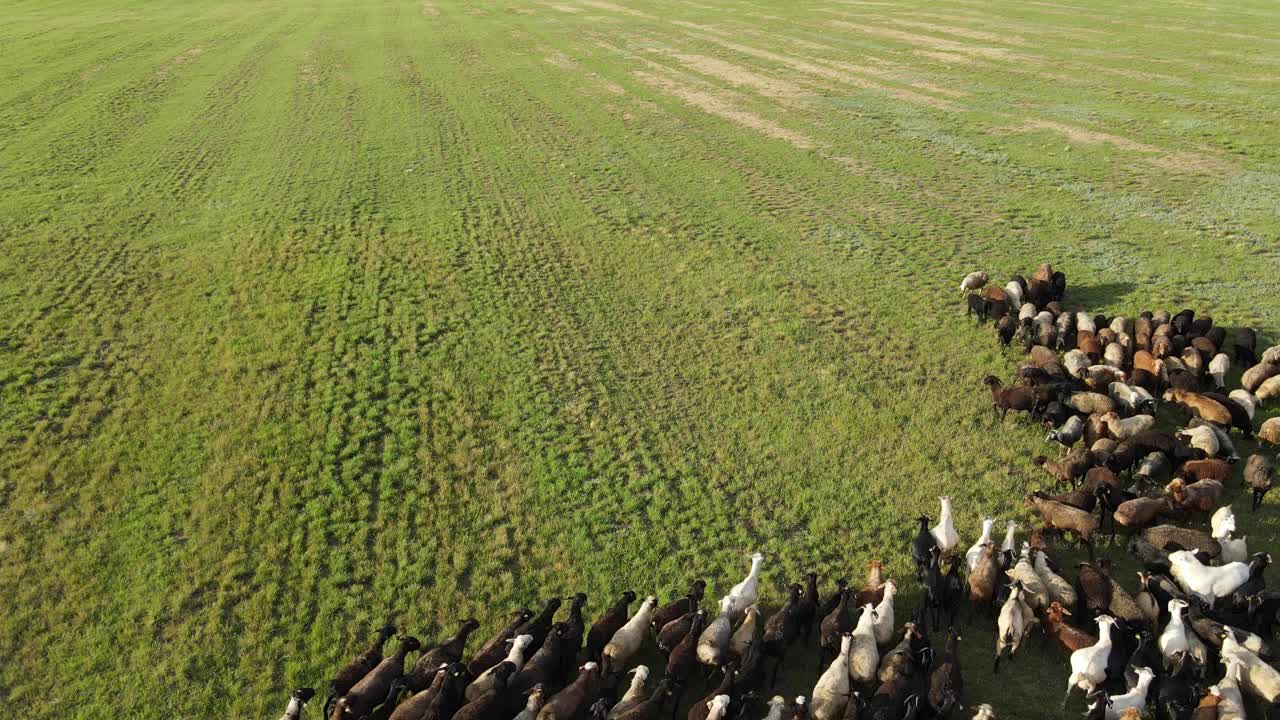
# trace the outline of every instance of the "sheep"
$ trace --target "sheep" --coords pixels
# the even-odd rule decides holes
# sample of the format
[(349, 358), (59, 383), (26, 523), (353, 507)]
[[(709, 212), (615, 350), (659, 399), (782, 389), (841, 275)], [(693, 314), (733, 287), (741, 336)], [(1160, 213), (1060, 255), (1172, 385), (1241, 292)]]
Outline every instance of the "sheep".
[(1077, 595), (1073, 586), (1050, 568), (1046, 558), (1046, 554), (1042, 551), (1037, 550), (1033, 552), (1034, 558), (1033, 567), (1036, 574), (1047, 590), (1053, 604), (1058, 604), (1062, 607), (1067, 608), (1075, 607), (1077, 602)]
[(757, 604), (748, 607), (744, 614), (744, 618), (741, 624), (733, 632), (730, 638), (729, 649), (734, 656), (740, 658), (745, 656), (754, 640), (756, 632), (762, 621), (761, 612)]
[[(628, 590), (621, 594), (619, 598), (592, 626), (588, 631), (586, 644), (587, 648), (586, 658), (599, 661), (604, 648), (614, 635), (628, 621), (628, 606), (638, 597), (634, 591)], [(479, 670), (472, 673), (477, 675)]]
[(1019, 307), (1018, 322), (1021, 327), (1028, 327), (1022, 323), (1033, 322), (1038, 311), (1034, 304), (1035, 303), (1027, 302)]
[(1020, 309), (1024, 301), (1024, 295), (1022, 287), (1015, 281), (1010, 280), (1006, 285), (1004, 290), (1010, 304), (1016, 309)]
[(1224, 484), (1218, 480), (1208, 479), (1188, 484), (1180, 479), (1176, 478), (1165, 487), (1173, 497), (1175, 503), (1180, 509), (1190, 512), (1199, 512), (1207, 514), (1216, 509), (1224, 491)]
[(1164, 393), (1164, 399), (1181, 405), (1193, 415), (1212, 423), (1229, 428), (1232, 424), (1232, 418), (1228, 409), (1221, 404), (1198, 393), (1184, 391), (1176, 388), (1171, 388)]
[(1204, 427), (1209, 429), (1214, 435), (1217, 441), (1219, 449), (1219, 455), (1224, 456), (1229, 464), (1234, 463), (1240, 459), (1236, 451), (1228, 431), (1218, 426), (1198, 418), (1192, 418), (1188, 424), (1190, 428)]
[(1078, 349), (1072, 349), (1063, 356), (1062, 363), (1071, 377), (1078, 378), (1081, 372), (1086, 371), (1092, 364), (1087, 355)]
[(996, 720), (996, 715), (992, 706), (986, 703), (976, 706), (976, 713), (972, 719), (973, 720)]
[(1179, 550), (1169, 554), (1173, 577), (1185, 591), (1203, 599), (1211, 605), (1218, 597), (1227, 597), (1248, 580), (1250, 575), (1250, 567), (1243, 563), (1231, 563), (1217, 567), (1203, 566), (1191, 551)]
[[(466, 666), (459, 662), (437, 668), (430, 685), (427, 689), (418, 692), (396, 706), (387, 720), (414, 720), (426, 717), (449, 717), (455, 712), (462, 699), (462, 690), (467, 681)], [(531, 716), (519, 720), (534, 720)], [(429, 716), (433, 711), (437, 715)], [(330, 720), (334, 719), (330, 716), (326, 716)], [(509, 629), (514, 630), (514, 625)]]
[(1125, 374), (1121, 372), (1128, 363), (1128, 352), (1124, 344), (1118, 340), (1105, 346), (1103, 354), (1104, 365), (1114, 368), (1122, 376)]
[(758, 593), (760, 573), (764, 556), (758, 552), (751, 556), (751, 567), (747, 576), (731, 589), (727, 597), (731, 600), (728, 611), (735, 620), (744, 612), (746, 608), (756, 603)]
[(313, 688), (305, 687), (296, 689), (292, 694), (285, 710), (280, 720), (300, 720), (305, 706), (315, 695), (315, 691)]
[(1072, 689), (1079, 687), (1088, 697), (1105, 681), (1108, 657), (1112, 648), (1111, 635), (1111, 628), (1117, 624), (1113, 618), (1101, 614), (1097, 619), (1098, 629), (1098, 641), (1092, 646), (1074, 651), (1070, 658), (1071, 673), (1067, 682), (1067, 690), (1062, 702), (1062, 708), (1066, 707)]
[(470, 634), (480, 626), (479, 622), (473, 618), (464, 620), (455, 634), (436, 646), (420, 654), (411, 671), (407, 675), (408, 680), (407, 687), (414, 692), (421, 691), (431, 684), (439, 668), (462, 660), (466, 642)]
[(1076, 535), (1080, 542), (1087, 546), (1091, 559), (1093, 555), (1093, 536), (1098, 527), (1098, 521), (1090, 513), (1059, 503), (1048, 500), (1034, 493), (1026, 497), (1024, 502), (1027, 507), (1036, 509), (1048, 527), (1063, 532), (1069, 531)]
[(650, 672), (648, 666), (642, 664), (628, 671), (632, 678), (627, 689), (622, 697), (610, 710), (606, 718), (612, 720), (644, 701), (647, 696), (646, 685)]
[(966, 317), (973, 316), (978, 324), (986, 323), (990, 316), (991, 305), (990, 301), (976, 294), (971, 294), (966, 297), (967, 308), (966, 309)]
[(1247, 369), (1241, 376), (1241, 385), (1246, 391), (1255, 392), (1266, 381), (1280, 374), (1280, 363), (1273, 363), (1263, 362)]
[(665, 679), (669, 682), (673, 692), (675, 704), (679, 704), (688, 679), (693, 673), (698, 662), (697, 651), (698, 640), (702, 633), (705, 617), (705, 610), (699, 609), (694, 615), (694, 620), (685, 634), (672, 649), (668, 657), (665, 674)]
[(1011, 662), (1034, 621), (1033, 609), (1027, 603), (1023, 586), (1020, 581), (1015, 580), (1010, 587), (1011, 591), (998, 616), (998, 629), (996, 639), (996, 650), (992, 673), (998, 673), (1001, 658), (1007, 656)]
[(1209, 373), (1213, 379), (1216, 387), (1223, 390), (1226, 386), (1225, 376), (1230, 372), (1230, 357), (1224, 353), (1219, 353), (1212, 358), (1208, 365)]
[(1071, 652), (1094, 645), (1097, 641), (1097, 637), (1073, 626), (1064, 619), (1072, 614), (1058, 602), (1053, 602), (1046, 610), (1042, 623), (1042, 627), (1046, 635), (1054, 637), (1067, 651)]
[(726, 716), (731, 699), (729, 695), (722, 694), (716, 696), (705, 704), (708, 711), (704, 720), (723, 720)]
[(847, 634), (842, 637), (840, 653), (818, 680), (811, 694), (810, 712), (812, 720), (840, 720), (843, 716), (848, 699), (850, 689), (849, 658), (852, 646), (852, 636)]
[(1200, 530), (1176, 525), (1163, 524), (1144, 529), (1141, 534), (1142, 539), (1163, 550), (1170, 551), (1182, 549), (1195, 548), (1204, 553), (1209, 558), (1219, 557), (1221, 553), (1221, 545), (1208, 534)]
[(1054, 462), (1043, 456), (1038, 456), (1033, 460), (1034, 464), (1041, 467), (1059, 483), (1070, 483), (1074, 485), (1080, 478), (1084, 477), (1089, 470), (1097, 464), (1097, 459), (1090, 450), (1077, 448), (1069, 453), (1063, 460)]
[(1117, 405), (1106, 395), (1093, 392), (1075, 392), (1066, 398), (1064, 404), (1085, 415), (1096, 414), (1104, 414), (1115, 411)]
[(502, 662), (486, 670), (473, 681), (465, 690), (464, 697), (468, 702), (472, 702), (495, 686), (497, 670), (503, 663), (509, 663), (514, 671), (518, 671), (525, 665), (526, 652), (532, 645), (535, 638), (531, 635), (525, 634), (516, 636), (512, 642), (510, 650)]
[(1135, 530), (1145, 527), (1153, 522), (1162, 514), (1172, 512), (1173, 508), (1171, 500), (1165, 497), (1140, 497), (1122, 503), (1113, 511), (1113, 526), (1119, 526), (1128, 530)]
[[(855, 608), (870, 603), (874, 605), (879, 603), (883, 596), (885, 584), (883, 576), (883, 563), (878, 560), (868, 562), (868, 568), (863, 588), (857, 592)], [(922, 535), (929, 532), (927, 525), (928, 520), (927, 516), (920, 516), (921, 523), (920, 532), (916, 539), (928, 543)], [(926, 550), (925, 555), (927, 563), (928, 552)]]
[(1260, 443), (1266, 445), (1280, 445), (1280, 417), (1273, 417), (1264, 422), (1259, 428), (1257, 433), (1257, 437)]
[[(1249, 411), (1250, 419), (1252, 419), (1254, 414), (1254, 409), (1258, 403), (1267, 404), (1272, 400), (1280, 396), (1280, 375), (1276, 375), (1260, 384), (1255, 392), (1253, 405), (1247, 405), (1238, 399), (1237, 400), (1242, 407)], [(1231, 397), (1235, 398), (1235, 390)]]
[(602, 677), (598, 663), (592, 661), (584, 664), (575, 680), (568, 686), (549, 699), (539, 711), (536, 720), (574, 720), (583, 717), (588, 709), (595, 701), (602, 687)]
[(762, 642), (764, 654), (776, 659), (772, 684), (776, 682), (777, 673), (785, 657), (786, 651), (794, 641), (798, 632), (797, 614), (803, 587), (797, 583), (792, 583), (788, 589), (788, 598), (781, 608), (769, 618), (763, 629)]
[(604, 648), (601, 657), (601, 672), (605, 674), (619, 671), (624, 668), (627, 662), (640, 648), (646, 635), (646, 629), (650, 624), (653, 612), (656, 608), (657, 598), (651, 595), (645, 599), (632, 617), (614, 635)]
[(953, 627), (949, 631), (942, 655), (929, 677), (929, 690), (927, 699), (935, 717), (945, 718), (950, 716), (953, 709), (958, 706), (962, 708), (963, 694), (963, 678), (960, 665), (959, 641), (963, 638)]
[(1190, 447), (1203, 451), (1206, 457), (1212, 458), (1217, 456), (1221, 448), (1216, 435), (1210, 428), (1201, 426), (1202, 427), (1189, 428), (1179, 432), (1178, 437), (1186, 440)]
[(1273, 464), (1260, 454), (1253, 454), (1247, 459), (1243, 473), (1244, 484), (1250, 489), (1252, 496), (1251, 510), (1256, 511), (1262, 505), (1264, 497), (1272, 487), (1275, 470)]
[(1015, 335), (1018, 328), (1016, 320), (1007, 315), (998, 319), (996, 326), (996, 331), (1000, 344), (1004, 347), (1009, 347)]
[[(917, 518), (918, 527), (917, 532), (911, 543), (910, 550), (918, 581), (924, 578), (924, 570), (928, 567), (932, 552), (937, 546), (937, 541), (928, 525), (929, 518), (923, 514)], [(860, 604), (866, 604), (863, 598), (859, 598)]]
[(1116, 412), (1110, 412), (1099, 416), (1106, 424), (1109, 433), (1116, 441), (1123, 441), (1155, 427), (1155, 418), (1150, 415), (1138, 415), (1128, 418), (1120, 418)]
[(1221, 656), (1224, 661), (1236, 660), (1242, 665), (1240, 677), (1245, 689), (1269, 705), (1274, 705), (1280, 701), (1280, 672), (1260, 659), (1257, 655), (1238, 643), (1230, 629), (1224, 629)]
[[(469, 697), (466, 704), (457, 710), (452, 717), (456, 720), (497, 720), (499, 716), (505, 717), (506, 695), (511, 677), (516, 673), (517, 669), (511, 662), (504, 661), (485, 673), (492, 678), (491, 686), (473, 699)], [(521, 635), (517, 637), (534, 637), (531, 635)]]
[(1018, 528), (1017, 523), (1011, 520), (1006, 523), (1006, 532), (1000, 548), (1000, 553), (1013, 553), (1016, 548), (1016, 532)]
[(1243, 697), (1240, 688), (1240, 683), (1243, 672), (1244, 662), (1238, 657), (1222, 656), (1221, 660), (1226, 669), (1224, 677), (1218, 684), (1210, 687), (1210, 692), (1219, 697), (1217, 720), (1246, 720), (1246, 714)]
[(1189, 371), (1199, 378), (1203, 376), (1206, 369), (1206, 364), (1204, 358), (1199, 351), (1193, 347), (1187, 347), (1182, 351), (1181, 356), (1182, 361)]
[(896, 595), (896, 583), (890, 580), (885, 583), (883, 596), (879, 604), (875, 606), (873, 626), (874, 635), (878, 646), (886, 646), (893, 635), (895, 627), (894, 599)]
[(1190, 605), (1185, 601), (1177, 598), (1168, 600), (1167, 605), (1169, 620), (1157, 639), (1157, 644), (1164, 661), (1164, 668), (1167, 672), (1172, 665), (1190, 652), (1189, 635), (1183, 619), (1183, 610)]
[(930, 530), (935, 539), (937, 546), (944, 554), (950, 552), (960, 541), (953, 522), (951, 499), (947, 496), (939, 497), (941, 507), (940, 516), (938, 524)]
[(995, 519), (988, 516), (983, 519), (981, 534), (979, 538), (965, 553), (966, 567), (969, 572), (972, 572), (981, 556), (983, 546), (991, 542)]
[(726, 596), (720, 600), (720, 614), (700, 634), (696, 648), (696, 655), (699, 662), (708, 667), (721, 667), (725, 662), (731, 636), (732, 624), (731, 620), (734, 601), (730, 596)]
[(1012, 567), (1006, 570), (1006, 576), (1018, 583), (1023, 590), (1023, 600), (1034, 610), (1040, 610), (1046, 608), (1053, 599), (1047, 588), (1034, 568), (1029, 558), (1029, 543), (1023, 542), (1022, 553)]
[(1127, 693), (1107, 697), (1108, 705), (1106, 712), (1106, 720), (1125, 720), (1129, 718), (1139, 718), (1146, 710), (1146, 698), (1149, 687), (1154, 677), (1154, 672), (1148, 667), (1137, 667), (1137, 682)]
[(1280, 364), (1280, 345), (1274, 345), (1265, 350), (1262, 356), (1262, 362), (1272, 364)]
[(989, 276), (985, 271), (974, 271), (965, 276), (960, 284), (960, 292), (964, 293), (980, 289), (988, 282)]
[(1237, 429), (1246, 437), (1251, 437), (1253, 432), (1251, 419), (1245, 407), (1226, 396), (1213, 392), (1203, 392), (1203, 396), (1218, 403), (1226, 408), (1231, 417), (1231, 422), (1227, 429)]
[(879, 654), (874, 632), (875, 611), (872, 605), (868, 604), (863, 607), (863, 611), (851, 636), (851, 648), (847, 665), (851, 683), (862, 686), (869, 684), (875, 679), (879, 663)]
[(387, 696), (393, 682), (403, 675), (405, 656), (421, 647), (418, 638), (410, 637), (403, 637), (392, 655), (383, 659), (346, 693), (337, 701), (332, 716), (355, 719), (363, 717), (380, 704)]
[(969, 573), (968, 578), (970, 606), (970, 616), (975, 608), (989, 608), (995, 597), (996, 589), (1000, 567), (997, 559), (998, 551), (996, 546), (992, 542), (982, 546), (982, 553), (973, 570)]
[(359, 654), (336, 674), (329, 684), (329, 691), (324, 706), (324, 717), (329, 717), (334, 702), (346, 694), (357, 683), (383, 660), (383, 649), (388, 639), (396, 633), (395, 625), (387, 625), (380, 628), (373, 643)]
[(1180, 469), (1180, 474), (1192, 482), (1208, 479), (1226, 481), (1231, 475), (1231, 463), (1221, 459), (1212, 458), (1197, 460), (1190, 460), (1184, 463)]
[(652, 619), (652, 629), (659, 631), (667, 624), (681, 617), (698, 610), (701, 602), (705, 595), (706, 581), (699, 579), (692, 583), (688, 592), (684, 595), (671, 601), (655, 610)]
[(1084, 429), (1084, 423), (1080, 416), (1072, 415), (1061, 427), (1050, 431), (1045, 438), (1045, 442), (1056, 442), (1063, 446), (1063, 451), (1068, 450), (1083, 437)]

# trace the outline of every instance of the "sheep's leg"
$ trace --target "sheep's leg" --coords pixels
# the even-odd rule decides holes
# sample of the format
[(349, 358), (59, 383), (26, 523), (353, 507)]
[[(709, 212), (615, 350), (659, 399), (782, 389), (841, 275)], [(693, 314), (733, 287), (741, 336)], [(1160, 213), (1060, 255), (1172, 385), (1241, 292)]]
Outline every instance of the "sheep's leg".
[(680, 702), (684, 693), (685, 687), (685, 683), (681, 682), (681, 683), (676, 684), (671, 693), (672, 702), (671, 719), (673, 720), (677, 720), (677, 713), (680, 706)]
[(786, 654), (787, 648), (784, 646), (780, 655), (776, 660), (770, 682), (770, 690), (777, 686), (776, 685), (777, 680), (780, 668), (784, 661)]

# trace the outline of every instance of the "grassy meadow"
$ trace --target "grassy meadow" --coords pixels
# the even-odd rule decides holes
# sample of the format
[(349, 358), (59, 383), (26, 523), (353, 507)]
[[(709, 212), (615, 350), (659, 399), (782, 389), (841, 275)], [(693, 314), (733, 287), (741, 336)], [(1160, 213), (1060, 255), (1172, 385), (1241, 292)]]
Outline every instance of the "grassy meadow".
[[(985, 515), (1029, 521), (1020, 498), (1045, 480), (1029, 459), (1045, 449), (1041, 432), (1022, 421), (994, 424), (983, 375), (1008, 376), (1016, 358), (963, 318), (958, 279), (980, 267), (1003, 279), (1048, 260), (1068, 275), (1068, 303), (1113, 314), (1189, 306), (1275, 342), (1280, 330), (1280, 11), (1272, 2), (921, 0), (493, 0), (210, 0), (12, 0), (0, 7), (0, 697), (25, 718), (275, 718), (296, 685), (320, 685), (389, 618), (426, 641), (474, 614), (485, 638), (515, 606), (586, 590), (594, 616), (623, 588), (667, 596), (704, 576), (717, 597), (744, 575), (751, 551), (764, 552), (767, 602), (804, 571), (862, 579), (867, 561), (882, 558), (904, 591), (899, 616), (918, 600), (906, 549), (917, 516), (952, 495), (966, 548)], [(991, 631), (964, 633), (968, 703), (993, 702), (1003, 719), (1058, 717), (1066, 655), (1037, 643), (993, 679)], [(1275, 497), (1256, 515), (1235, 504), (1252, 547), (1269, 550), (1280, 533)], [(817, 674), (812, 656), (798, 657), (779, 691), (807, 695)]]

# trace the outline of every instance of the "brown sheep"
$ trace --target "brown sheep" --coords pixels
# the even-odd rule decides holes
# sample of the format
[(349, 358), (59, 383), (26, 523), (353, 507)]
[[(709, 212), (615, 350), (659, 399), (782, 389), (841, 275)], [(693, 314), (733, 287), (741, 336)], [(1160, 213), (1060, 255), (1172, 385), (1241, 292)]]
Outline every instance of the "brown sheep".
[(1119, 488), (1121, 484), (1119, 477), (1110, 468), (1103, 466), (1100, 466), (1089, 469), (1085, 476), (1084, 483), (1084, 488), (1093, 493), (1102, 485), (1108, 485), (1114, 487)]
[(1266, 349), (1263, 353), (1262, 358), (1262, 362), (1272, 364), (1280, 365), (1280, 345), (1275, 345)]
[(1025, 504), (1028, 508), (1034, 508), (1044, 521), (1047, 527), (1057, 530), (1062, 533), (1071, 532), (1088, 548), (1091, 560), (1094, 554), (1093, 537), (1098, 528), (1098, 520), (1089, 513), (1048, 499), (1037, 492), (1026, 497)]
[(1166, 524), (1147, 528), (1141, 532), (1142, 539), (1162, 550), (1170, 552), (1180, 549), (1189, 551), (1196, 550), (1202, 551), (1212, 558), (1221, 555), (1221, 546), (1219, 542), (1203, 531)]
[(1280, 445), (1280, 417), (1273, 417), (1264, 422), (1257, 432), (1257, 436), (1260, 443), (1266, 445)]
[(1141, 497), (1121, 503), (1113, 513), (1114, 526), (1119, 526), (1131, 531), (1143, 528), (1154, 522), (1160, 515), (1172, 512), (1173, 508), (1170, 498), (1165, 497)]
[(1056, 353), (1052, 350), (1042, 345), (1036, 345), (1031, 348), (1029, 355), (1030, 361), (1037, 367), (1044, 368), (1049, 365), (1054, 364), (1059, 364), (1059, 359)]
[(1193, 415), (1211, 423), (1228, 428), (1232, 427), (1232, 416), (1229, 410), (1220, 403), (1197, 393), (1171, 388), (1165, 392), (1164, 399), (1178, 404), (1184, 407)]
[(1009, 410), (1022, 411), (1032, 415), (1039, 405), (1036, 396), (1030, 388), (1022, 387), (1016, 387), (1004, 388), (995, 376), (987, 375), (982, 382), (988, 386), (991, 392), (993, 404), (993, 412), (1002, 424)]
[(1097, 641), (1097, 637), (1071, 625), (1064, 619), (1072, 614), (1058, 602), (1053, 602), (1046, 611), (1045, 616), (1042, 622), (1045, 634), (1054, 637), (1069, 652), (1094, 645)]
[(1254, 392), (1267, 380), (1280, 374), (1280, 364), (1263, 362), (1248, 368), (1243, 374), (1241, 378), (1241, 384), (1244, 389), (1250, 392)]
[(1152, 341), (1152, 353), (1155, 357), (1163, 359), (1174, 355), (1174, 343), (1168, 335), (1156, 335)]
[(1097, 363), (1101, 360), (1104, 350), (1102, 343), (1093, 334), (1086, 331), (1080, 331), (1077, 337), (1077, 348), (1088, 356), (1091, 362)]
[(1032, 279), (1047, 283), (1051, 281), (1053, 276), (1054, 272), (1050, 263), (1047, 262), (1040, 264), (1032, 276)]
[(1074, 448), (1062, 461), (1054, 462), (1043, 456), (1036, 457), (1033, 462), (1055, 478), (1058, 483), (1068, 483), (1075, 485), (1080, 478), (1084, 477), (1090, 468), (1097, 464), (1096, 459), (1092, 452), (1083, 448)]
[(1264, 404), (1273, 399), (1280, 397), (1280, 374), (1268, 379), (1259, 385), (1255, 393), (1258, 400)]
[(1275, 468), (1265, 457), (1259, 454), (1255, 454), (1250, 456), (1246, 462), (1243, 474), (1245, 484), (1252, 492), (1252, 508), (1255, 512), (1262, 504), (1264, 496), (1272, 487)]
[(976, 609), (983, 609), (990, 610), (996, 594), (996, 587), (1001, 571), (998, 559), (998, 547), (993, 543), (987, 543), (982, 546), (980, 556), (973, 569), (968, 576), (970, 606), (970, 614)]
[(1181, 474), (1193, 482), (1209, 479), (1225, 481), (1231, 476), (1231, 464), (1224, 460), (1216, 459), (1189, 460), (1181, 466)]
[(1221, 481), (1213, 479), (1207, 479), (1188, 484), (1182, 479), (1176, 478), (1166, 486), (1166, 491), (1172, 495), (1175, 505), (1184, 511), (1193, 512), (1209, 513), (1217, 509), (1225, 487)]
[(982, 289), (981, 296), (985, 299), (994, 302), (1007, 302), (1009, 298), (1007, 293), (1002, 289), (993, 285), (988, 285)]

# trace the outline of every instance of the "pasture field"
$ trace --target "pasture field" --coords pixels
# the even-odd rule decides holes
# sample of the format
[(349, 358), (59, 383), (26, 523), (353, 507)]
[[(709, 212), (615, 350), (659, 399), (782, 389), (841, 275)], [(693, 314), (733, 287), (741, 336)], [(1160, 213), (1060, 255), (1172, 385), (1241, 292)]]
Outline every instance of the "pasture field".
[[(761, 550), (768, 603), (806, 570), (861, 580), (867, 561), (881, 557), (904, 590), (899, 616), (919, 599), (906, 552), (915, 516), (951, 494), (966, 547), (986, 514), (1028, 522), (1020, 498), (1045, 482), (1029, 458), (1044, 451), (1042, 433), (1021, 420), (995, 425), (981, 377), (1010, 375), (1014, 359), (962, 316), (958, 279), (979, 267), (1002, 279), (1047, 260), (1068, 274), (1068, 303), (1112, 313), (1191, 306), (1229, 325), (1257, 326), (1266, 345), (1280, 338), (1280, 8), (1267, 1), (747, 0), (280, 0), (9, 0), (0, 12), (0, 697), (23, 718), (274, 718), (293, 687), (321, 683), (389, 618), (426, 641), (474, 614), (486, 638), (513, 607), (585, 589), (593, 616), (623, 588), (669, 596), (701, 575), (722, 595)], [(1035, 646), (993, 679), (991, 631), (964, 633), (968, 702), (993, 702), (1004, 718), (1056, 718), (1067, 662), (1059, 650)], [(1271, 550), (1280, 532), (1275, 495), (1256, 516), (1236, 502), (1252, 547)], [(783, 692), (807, 695), (817, 674), (808, 653), (785, 674)]]

